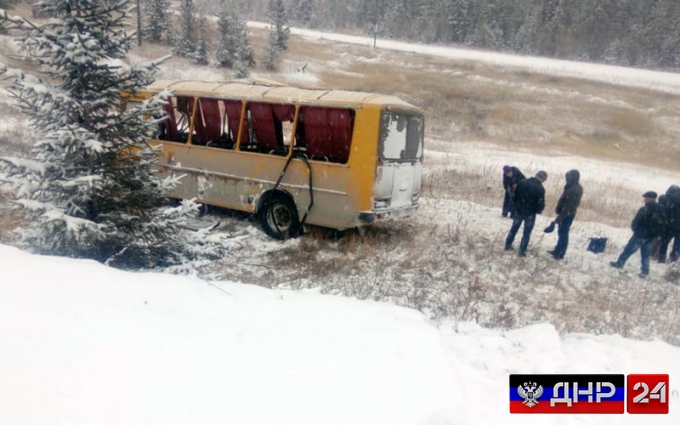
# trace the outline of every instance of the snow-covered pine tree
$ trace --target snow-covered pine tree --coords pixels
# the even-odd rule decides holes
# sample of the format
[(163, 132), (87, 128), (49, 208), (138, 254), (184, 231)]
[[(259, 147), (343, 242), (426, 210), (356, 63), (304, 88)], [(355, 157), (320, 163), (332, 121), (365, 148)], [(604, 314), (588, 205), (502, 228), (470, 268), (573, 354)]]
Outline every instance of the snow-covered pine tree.
[(26, 51), (35, 57), (48, 79), (44, 79), (0, 65), (0, 71), (11, 80), (11, 92), (42, 137), (34, 144), (31, 159), (0, 158), (0, 180), (9, 183), (15, 194), (14, 203), (25, 211), (27, 227), (20, 232), (20, 243), (38, 252), (65, 256), (89, 258), (127, 268), (170, 266), (205, 255), (220, 255), (219, 244), (195, 245), (180, 228), (188, 212), (196, 210), (196, 204), (188, 202), (177, 208), (164, 208), (164, 194), (179, 182), (173, 176), (160, 180), (156, 173), (157, 151), (145, 143), (157, 130), (157, 123), (143, 118), (160, 112), (161, 98), (153, 98), (135, 106), (125, 103), (122, 93), (135, 93), (153, 81), (153, 75), (162, 60), (129, 67), (122, 61), (132, 45), (134, 34), (125, 33), (128, 1), (88, 0), (51, 0), (40, 3), (48, 15), (56, 18), (39, 25), (18, 17), (9, 17), (12, 27), (24, 32), (20, 39)]
[(298, 0), (297, 6), (295, 8), (295, 19), (298, 23), (304, 27), (309, 27), (311, 23), (313, 13), (314, 1), (312, 0)]
[(427, 43), (439, 42), (444, 38), (444, 34), (447, 28), (447, 23), (446, 14), (444, 8), (444, 3), (440, 0), (423, 0), (419, 7), (418, 14), (413, 30), (414, 34), (418, 35), (421, 40)]
[(250, 42), (246, 23), (234, 12), (228, 10), (227, 4), (226, 0), (222, 0), (222, 8), (218, 16), (218, 32), (220, 40), (216, 54), (216, 62), (218, 66), (227, 67), (231, 67), (235, 68), (234, 75), (237, 78), (246, 78), (249, 74), (248, 68), (252, 67), (256, 64), (254, 50)]
[(207, 28), (208, 23), (207, 18), (203, 15), (201, 15), (196, 19), (197, 23), (197, 27), (198, 37), (196, 45), (196, 50), (192, 56), (195, 61), (200, 65), (207, 65), (209, 62), (208, 54), (209, 56), (210, 47), (208, 43)]
[(276, 69), (278, 60), (281, 52), (279, 48), (278, 39), (276, 32), (274, 28), (270, 28), (267, 41), (263, 49), (263, 54), (261, 59), (261, 63), (266, 69), (271, 70)]
[(254, 48), (253, 48), (251, 43), (246, 22), (235, 13), (233, 16), (233, 27), (235, 32), (236, 46), (236, 54), (241, 62), (247, 67), (254, 67), (256, 64)]
[(233, 74), (234, 78), (247, 78), (250, 74), (249, 68), (255, 64), (254, 56), (254, 52), (247, 38), (240, 40), (234, 58), (233, 68), (234, 70)]
[(170, 0), (146, 0), (144, 4), (144, 35), (146, 39), (157, 43), (165, 39), (167, 40), (170, 29)]
[[(231, 0), (234, 4), (234, 9), (239, 15), (248, 17), (252, 17), (254, 13), (253, 8), (254, 10), (253, 4), (253, 0)], [(259, 10), (259, 4), (258, 6), (258, 10), (255, 11), (255, 13), (263, 12), (265, 9)], [(264, 0), (261, 1), (264, 3)]]
[(179, 29), (173, 36), (174, 45), (173, 52), (178, 55), (186, 57), (193, 57), (195, 53), (198, 49), (196, 29), (196, 9), (193, 0), (181, 0), (180, 8)]
[(380, 28), (380, 33), (388, 37), (409, 37), (412, 35), (411, 31), (415, 23), (414, 18), (417, 14), (413, 9), (418, 10), (414, 7), (414, 3), (407, 0), (389, 0), (386, 12), (383, 16), (379, 24)]
[(501, 48), (503, 41), (503, 34), (500, 22), (503, 18), (499, 12), (501, 9), (499, 0), (486, 0), (481, 8), (476, 27), (472, 35), (472, 39), (475, 45), (487, 48)]
[(446, 4), (446, 13), (448, 25), (448, 39), (456, 43), (464, 43), (468, 35), (472, 30), (470, 15), (470, 4), (471, 0), (449, 0)]
[(236, 54), (237, 42), (235, 23), (235, 15), (230, 10), (227, 0), (221, 0), (220, 5), (220, 9), (218, 13), (218, 23), (217, 27), (219, 40), (215, 56), (217, 66), (224, 67), (233, 67)]
[(271, 24), (271, 29), (276, 37), (275, 41), (279, 52), (287, 50), (289, 34), (290, 32), (284, 1), (282, 0), (269, 0), (269, 16)]
[(234, 78), (240, 79), (241, 78), (247, 78), (250, 74), (249, 68), (246, 63), (242, 60), (237, 55), (235, 59), (233, 68), (234, 70), (232, 74)]

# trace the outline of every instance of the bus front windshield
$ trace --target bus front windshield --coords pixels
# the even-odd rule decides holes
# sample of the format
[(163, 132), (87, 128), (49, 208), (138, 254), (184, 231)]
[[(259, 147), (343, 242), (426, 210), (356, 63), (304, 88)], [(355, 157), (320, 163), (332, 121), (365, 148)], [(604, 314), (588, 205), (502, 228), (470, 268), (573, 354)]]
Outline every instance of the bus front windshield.
[(423, 151), (424, 121), (422, 116), (412, 115), (403, 113), (389, 112), (384, 112), (382, 116), (380, 138), (379, 153), (381, 161), (402, 161), (406, 162), (419, 161), (422, 157)]

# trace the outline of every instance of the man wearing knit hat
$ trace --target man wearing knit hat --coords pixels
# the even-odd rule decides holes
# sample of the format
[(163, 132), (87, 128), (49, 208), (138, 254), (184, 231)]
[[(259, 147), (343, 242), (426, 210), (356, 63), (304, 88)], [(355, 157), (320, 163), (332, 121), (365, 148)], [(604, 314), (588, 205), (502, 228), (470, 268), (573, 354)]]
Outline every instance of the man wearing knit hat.
[(657, 192), (649, 191), (643, 194), (644, 206), (639, 209), (631, 224), (633, 234), (617, 261), (610, 262), (611, 266), (619, 269), (623, 268), (628, 258), (640, 248), (641, 254), (641, 269), (640, 278), (646, 278), (649, 274), (649, 261), (651, 249), (654, 241), (663, 231), (664, 221), (664, 215), (662, 209), (656, 201), (657, 197)]
[(526, 252), (535, 222), (536, 215), (543, 212), (545, 205), (545, 190), (542, 183), (547, 180), (548, 174), (542, 170), (537, 173), (535, 177), (523, 180), (517, 184), (515, 192), (515, 204), (516, 210), (512, 225), (505, 242), (505, 251), (512, 250), (512, 245), (520, 226), (524, 223), (523, 234), (520, 244), (518, 255), (522, 257), (526, 255)]

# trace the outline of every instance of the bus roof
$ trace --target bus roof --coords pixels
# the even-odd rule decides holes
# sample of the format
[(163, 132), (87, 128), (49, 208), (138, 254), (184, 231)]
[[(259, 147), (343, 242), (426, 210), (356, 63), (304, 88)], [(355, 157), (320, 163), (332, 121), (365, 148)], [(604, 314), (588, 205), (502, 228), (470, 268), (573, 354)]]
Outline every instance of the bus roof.
[(254, 79), (241, 79), (243, 80), (220, 81), (172, 80), (157, 80), (146, 88), (151, 92), (159, 92), (165, 90), (171, 90), (176, 95), (255, 100), (278, 102), (326, 104), (349, 107), (359, 107), (371, 105), (389, 107), (397, 109), (420, 111), (417, 107), (395, 96), (372, 93), (339, 90), (317, 89), (305, 89), (284, 85), (270, 80)]

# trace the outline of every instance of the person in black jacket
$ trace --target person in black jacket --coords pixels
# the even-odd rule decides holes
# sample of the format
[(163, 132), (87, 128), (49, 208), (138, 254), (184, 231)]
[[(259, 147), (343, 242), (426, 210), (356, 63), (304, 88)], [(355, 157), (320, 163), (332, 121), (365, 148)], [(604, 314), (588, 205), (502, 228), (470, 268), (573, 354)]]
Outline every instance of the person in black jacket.
[(664, 218), (664, 228), (659, 239), (659, 242), (657, 256), (657, 261), (660, 263), (666, 263), (668, 248), (673, 237), (672, 233), (672, 207), (669, 203), (665, 194), (658, 197), (658, 203), (663, 212)]
[(503, 167), (503, 185), (505, 193), (502, 211), (502, 216), (507, 218), (508, 214), (513, 218), (515, 211), (514, 198), (516, 186), (519, 182), (525, 179), (525, 177), (517, 167), (507, 165)]
[(666, 199), (667, 226), (667, 241), (662, 238), (662, 245), (665, 241), (667, 248), (671, 240), (673, 240), (672, 249), (669, 258), (669, 262), (676, 262), (680, 257), (680, 187), (676, 185), (673, 185), (668, 188), (665, 195)]
[(546, 172), (541, 170), (534, 177), (520, 181), (517, 185), (515, 192), (515, 204), (516, 210), (512, 225), (505, 242), (505, 250), (512, 250), (512, 244), (518, 231), (520, 226), (524, 223), (523, 234), (518, 252), (519, 256), (525, 256), (530, 238), (535, 222), (536, 215), (543, 212), (545, 205), (545, 190), (542, 184), (548, 177)]
[(583, 194), (582, 186), (579, 183), (580, 175), (579, 171), (574, 169), (567, 172), (565, 176), (566, 182), (563, 193), (558, 202), (555, 212), (558, 217), (552, 222), (558, 225), (558, 240), (554, 250), (547, 252), (556, 259), (563, 259), (566, 253), (568, 246), (570, 228), (573, 222)]
[(644, 206), (639, 209), (631, 224), (633, 234), (617, 261), (610, 262), (611, 266), (617, 268), (623, 268), (628, 258), (640, 248), (641, 253), (641, 270), (640, 277), (645, 279), (649, 274), (649, 262), (650, 252), (655, 239), (660, 235), (663, 230), (663, 212), (656, 200), (657, 196), (656, 192), (649, 191), (643, 194), (644, 202)]

